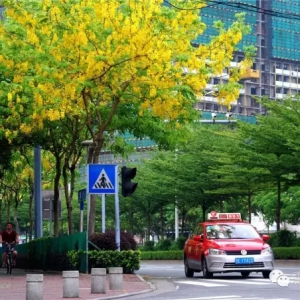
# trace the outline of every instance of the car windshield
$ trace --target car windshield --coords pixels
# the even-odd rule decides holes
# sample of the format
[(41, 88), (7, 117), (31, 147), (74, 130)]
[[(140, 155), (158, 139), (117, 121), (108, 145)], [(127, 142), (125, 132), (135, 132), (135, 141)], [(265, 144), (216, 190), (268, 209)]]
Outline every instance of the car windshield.
[(206, 237), (210, 239), (247, 239), (260, 238), (260, 236), (257, 232), (251, 225), (243, 224), (215, 224), (213, 225), (207, 225), (206, 228)]

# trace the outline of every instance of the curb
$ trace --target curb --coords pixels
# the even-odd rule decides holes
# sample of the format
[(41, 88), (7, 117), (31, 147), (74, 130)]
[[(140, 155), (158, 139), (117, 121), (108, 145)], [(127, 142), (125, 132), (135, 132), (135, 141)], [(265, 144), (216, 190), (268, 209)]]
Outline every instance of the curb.
[(157, 289), (152, 283), (144, 280), (145, 279), (140, 276), (141, 275), (135, 274), (141, 281), (147, 283), (149, 285), (150, 289), (145, 290), (136, 292), (129, 293), (121, 295), (112, 296), (108, 297), (104, 297), (92, 299), (93, 300), (105, 300), (121, 298), (132, 296), (133, 296), (145, 293), (151, 292)]

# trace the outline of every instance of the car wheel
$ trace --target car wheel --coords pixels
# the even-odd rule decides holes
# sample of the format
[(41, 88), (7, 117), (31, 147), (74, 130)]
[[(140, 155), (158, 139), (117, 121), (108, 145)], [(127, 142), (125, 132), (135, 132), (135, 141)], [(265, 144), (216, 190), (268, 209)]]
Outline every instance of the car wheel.
[(269, 278), (269, 276), (271, 272), (272, 271), (263, 271), (262, 274), (264, 278)]
[(190, 269), (188, 264), (188, 260), (186, 257), (184, 261), (185, 275), (186, 277), (190, 278), (194, 276), (194, 270)]
[(242, 277), (247, 278), (249, 276), (250, 272), (244, 271), (241, 272)]
[(206, 259), (203, 259), (202, 262), (202, 267), (203, 277), (206, 278), (211, 278), (213, 277), (213, 273), (211, 272), (209, 272), (207, 265)]

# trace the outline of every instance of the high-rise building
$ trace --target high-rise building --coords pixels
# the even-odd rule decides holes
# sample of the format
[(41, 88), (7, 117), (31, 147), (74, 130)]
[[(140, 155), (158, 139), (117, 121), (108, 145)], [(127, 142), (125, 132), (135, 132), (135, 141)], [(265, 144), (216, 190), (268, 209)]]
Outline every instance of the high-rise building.
[[(233, 0), (215, 1), (208, 1), (208, 7), (201, 10), (200, 14), (203, 21), (207, 26), (205, 33), (196, 40), (195, 43), (207, 43), (212, 35), (216, 35), (217, 31), (212, 26), (214, 21), (219, 20), (223, 21), (227, 27), (235, 20), (235, 14), (244, 11), (246, 14), (246, 23), (250, 25), (252, 29), (251, 34), (245, 36), (239, 45), (231, 65), (234, 66), (243, 59), (243, 47), (249, 45), (253, 45), (257, 47), (257, 54), (254, 64), (252, 68), (241, 81), (243, 87), (240, 91), (240, 95), (236, 102), (232, 105), (232, 113), (248, 115), (264, 114), (265, 110), (260, 104), (256, 102), (253, 96), (266, 96), (272, 99), (281, 99), (288, 95), (294, 95), (300, 93), (300, 1), (298, 0)], [(207, 93), (198, 104), (198, 109), (206, 111), (227, 111), (227, 107), (220, 105), (210, 92), (215, 84), (221, 84), (227, 80), (228, 76), (228, 70), (224, 70), (223, 74), (218, 77), (212, 78), (207, 87)]]

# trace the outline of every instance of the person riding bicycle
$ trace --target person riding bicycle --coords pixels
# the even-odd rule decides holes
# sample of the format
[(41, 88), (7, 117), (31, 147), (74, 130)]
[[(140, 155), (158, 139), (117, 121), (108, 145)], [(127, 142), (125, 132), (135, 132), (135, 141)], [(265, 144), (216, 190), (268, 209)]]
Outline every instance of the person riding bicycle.
[(6, 267), (7, 243), (8, 244), (13, 244), (13, 249), (12, 247), (13, 253), (13, 265), (15, 265), (16, 264), (17, 252), (15, 248), (15, 245), (19, 243), (19, 237), (18, 233), (14, 230), (11, 228), (13, 228), (13, 224), (11, 222), (7, 222), (6, 225), (6, 230), (3, 230), (0, 235), (0, 243), (2, 243), (2, 267)]

